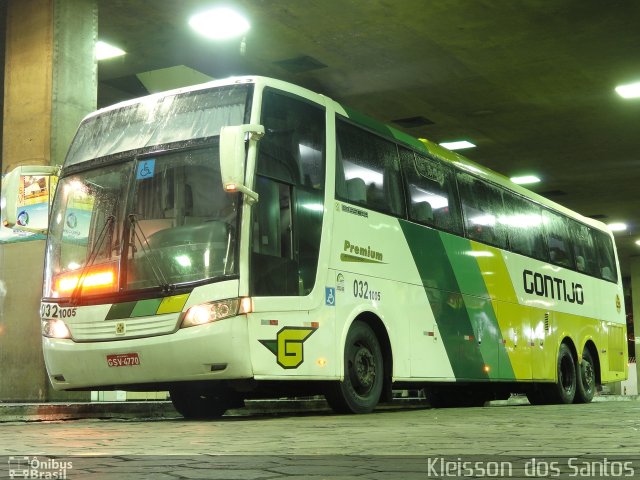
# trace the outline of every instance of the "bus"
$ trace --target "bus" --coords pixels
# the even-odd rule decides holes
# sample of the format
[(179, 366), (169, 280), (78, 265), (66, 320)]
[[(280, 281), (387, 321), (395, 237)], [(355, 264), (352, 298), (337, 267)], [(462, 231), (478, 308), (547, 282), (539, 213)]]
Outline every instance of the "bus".
[(43, 349), (49, 379), (56, 390), (167, 390), (177, 411), (187, 418), (215, 418), (253, 398), (324, 395), (335, 412), (366, 413), (393, 397), (392, 389), (424, 389), (432, 406), (474, 406), (515, 393), (526, 394), (532, 404), (589, 403), (601, 385), (627, 378), (626, 326), (621, 277), (612, 233), (598, 221), (579, 215), (431, 141), (414, 138), (309, 90), (278, 80), (260, 77), (239, 77), (143, 97), (97, 111), (82, 120), (63, 165), (51, 208), (41, 309)]

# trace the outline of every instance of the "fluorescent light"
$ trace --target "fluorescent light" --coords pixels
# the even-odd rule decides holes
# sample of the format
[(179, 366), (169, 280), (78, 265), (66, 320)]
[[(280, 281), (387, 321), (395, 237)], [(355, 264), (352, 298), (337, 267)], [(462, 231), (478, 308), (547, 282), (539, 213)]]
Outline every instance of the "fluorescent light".
[(98, 61), (115, 57), (121, 56), (126, 54), (126, 52), (119, 48), (102, 41), (98, 41), (96, 44), (96, 58)]
[(635, 243), (636, 245), (640, 246), (640, 239), (638, 240), (636, 240)]
[(468, 141), (464, 140), (461, 141), (445, 142), (440, 143), (439, 145), (450, 150), (458, 150), (463, 149), (472, 148), (476, 147), (476, 145)]
[(540, 182), (540, 178), (536, 176), (532, 175), (524, 175), (526, 176), (522, 176), (510, 177), (512, 182), (520, 185), (531, 184)]
[(617, 223), (611, 223), (606, 226), (613, 232), (621, 231), (625, 231), (627, 229), (627, 225), (624, 223), (621, 222)]
[(622, 85), (616, 87), (615, 90), (620, 96), (627, 99), (632, 98), (636, 98), (640, 97), (640, 82), (630, 84)]
[(219, 40), (228, 39), (240, 36), (248, 31), (250, 27), (248, 20), (233, 10), (224, 7), (220, 7), (192, 16), (189, 21), (189, 25), (196, 31), (207, 38)]

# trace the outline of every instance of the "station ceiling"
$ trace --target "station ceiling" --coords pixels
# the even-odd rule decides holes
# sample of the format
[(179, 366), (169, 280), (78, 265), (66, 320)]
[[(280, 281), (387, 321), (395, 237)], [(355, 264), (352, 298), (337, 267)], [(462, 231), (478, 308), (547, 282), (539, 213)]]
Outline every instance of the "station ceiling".
[(608, 222), (627, 222), (628, 231), (616, 234), (624, 273), (629, 274), (629, 256), (640, 254), (636, 240), (640, 239), (640, 99), (624, 100), (614, 92), (615, 86), (640, 80), (640, 2), (633, 0), (607, 2), (596, 0), (236, 0), (225, 2), (244, 14), (251, 24), (242, 54), (241, 40), (213, 41), (202, 38), (187, 25), (191, 15), (219, 4), (216, 0), (99, 0), (99, 38), (125, 49), (126, 56), (99, 62), (99, 107), (160, 89), (216, 78), (248, 74), (264, 75), (290, 81), (321, 93), (414, 135), (438, 142), (467, 138), (478, 146), (459, 153), (508, 176), (533, 172), (543, 180), (530, 189), (581, 213)]

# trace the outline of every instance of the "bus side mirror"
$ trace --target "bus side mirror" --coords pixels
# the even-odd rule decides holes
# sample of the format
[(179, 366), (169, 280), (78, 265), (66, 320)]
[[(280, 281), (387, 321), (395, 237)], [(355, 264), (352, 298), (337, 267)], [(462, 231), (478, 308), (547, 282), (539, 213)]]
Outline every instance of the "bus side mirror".
[(247, 136), (251, 147), (251, 142), (255, 143), (263, 136), (265, 131), (263, 126), (254, 124), (245, 124), (243, 125), (222, 127), (220, 135), (220, 164), (222, 181), (224, 190), (228, 192), (243, 192), (248, 203), (252, 204), (258, 201), (258, 194), (246, 187), (245, 180), (246, 153), (245, 144)]
[(2, 213), (2, 224), (7, 227), (30, 232), (44, 233), (48, 232), (48, 223), (50, 207), (57, 182), (59, 171), (59, 166), (19, 166), (7, 174), (2, 180), (2, 192), (0, 202)]

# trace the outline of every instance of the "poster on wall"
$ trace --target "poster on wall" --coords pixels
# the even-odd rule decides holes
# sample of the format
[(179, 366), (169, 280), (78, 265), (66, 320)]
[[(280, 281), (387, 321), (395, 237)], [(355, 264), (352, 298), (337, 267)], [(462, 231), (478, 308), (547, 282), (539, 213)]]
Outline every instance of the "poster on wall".
[(21, 228), (27, 228), (35, 230), (46, 230), (48, 226), (49, 204), (49, 200), (55, 189), (57, 182), (57, 176), (29, 175), (21, 175), (19, 179), (18, 190), (18, 196), (16, 218), (16, 228), (6, 228), (3, 222), (0, 223), (0, 243), (6, 243), (27, 240), (44, 239), (47, 235), (22, 230)]

